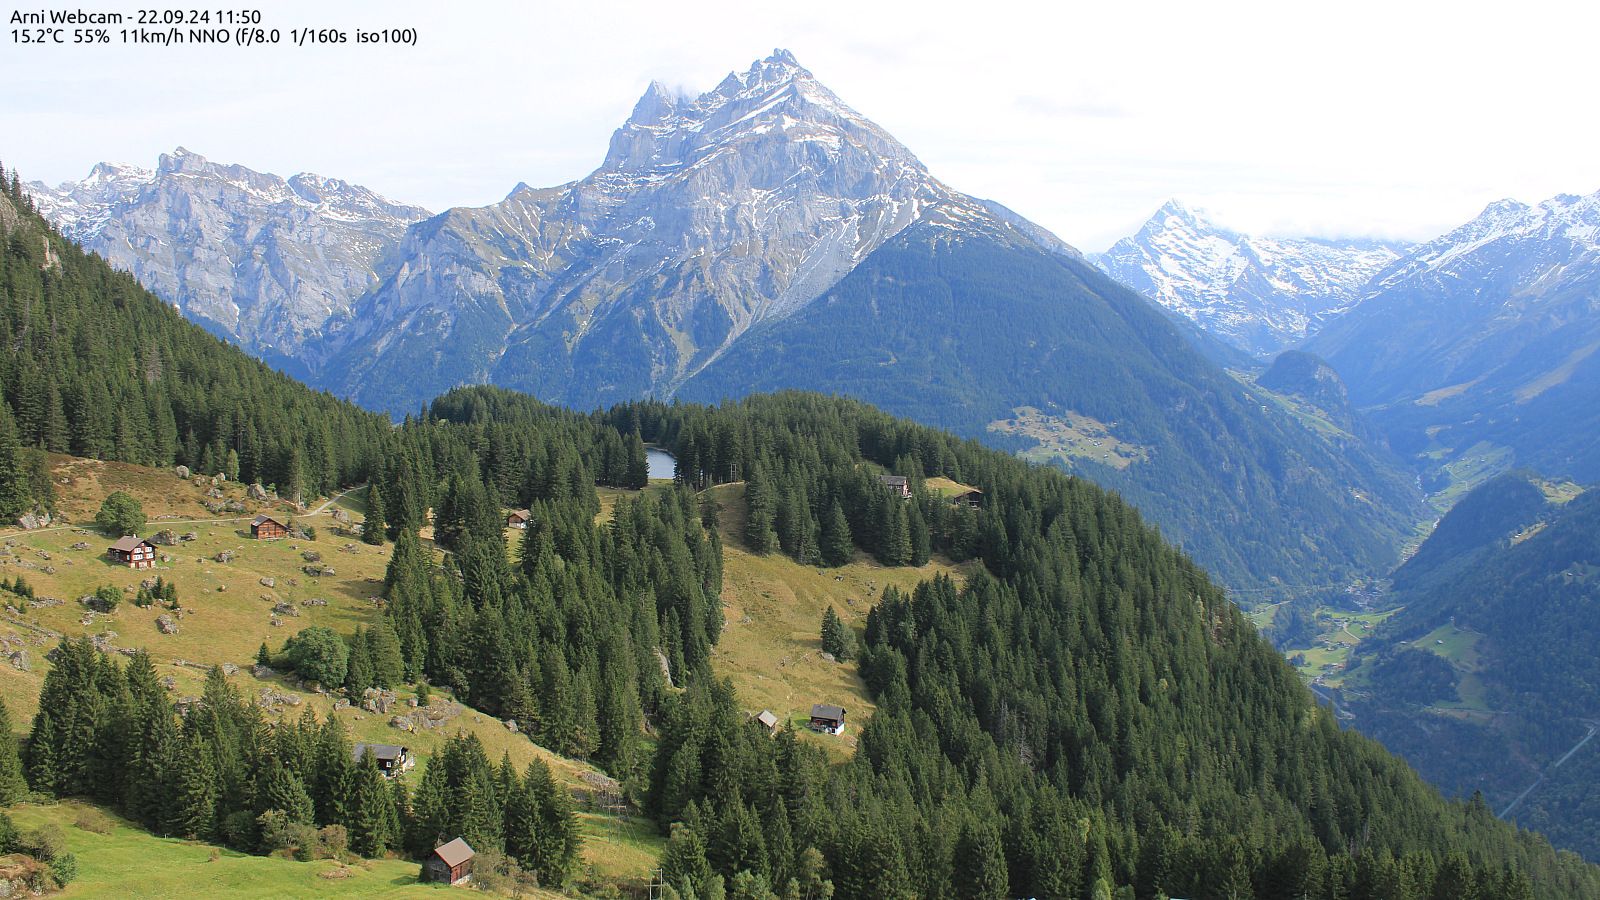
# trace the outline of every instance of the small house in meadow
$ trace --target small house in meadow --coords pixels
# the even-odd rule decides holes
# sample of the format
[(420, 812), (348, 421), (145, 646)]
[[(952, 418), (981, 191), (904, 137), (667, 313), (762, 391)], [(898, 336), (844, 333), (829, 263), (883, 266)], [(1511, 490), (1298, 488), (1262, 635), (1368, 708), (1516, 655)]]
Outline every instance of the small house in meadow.
[(808, 725), (814, 730), (829, 734), (837, 735), (843, 733), (845, 726), (845, 708), (828, 704), (815, 704), (812, 708)]
[(465, 840), (459, 837), (434, 849), (423, 865), (423, 881), (456, 885), (468, 882), (471, 877), (475, 852)]
[(776, 715), (769, 710), (763, 710), (754, 718), (770, 732), (774, 732), (778, 729), (779, 721)]
[(879, 475), (879, 480), (890, 492), (902, 498), (911, 498), (912, 492), (908, 477), (901, 475)]
[(259, 540), (284, 538), (289, 534), (286, 525), (269, 516), (263, 514), (258, 516), (252, 521), (251, 528), (252, 537)]
[(375, 758), (378, 768), (385, 776), (394, 777), (412, 768), (414, 764), (414, 758), (407, 747), (396, 745), (356, 743), (352, 751), (352, 759), (358, 763), (369, 753)]
[(530, 511), (525, 509), (520, 510), (514, 510), (509, 513), (506, 521), (507, 527), (522, 529), (526, 529), (530, 518)]
[(109, 546), (107, 555), (110, 560), (134, 569), (152, 568), (155, 564), (156, 550), (153, 544), (136, 536), (124, 536)]

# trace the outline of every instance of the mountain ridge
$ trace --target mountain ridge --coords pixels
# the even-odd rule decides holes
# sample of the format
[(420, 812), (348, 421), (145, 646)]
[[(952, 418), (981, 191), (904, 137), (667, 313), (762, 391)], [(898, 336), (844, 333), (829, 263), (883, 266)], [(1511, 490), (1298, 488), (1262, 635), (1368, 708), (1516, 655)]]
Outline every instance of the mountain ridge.
[(1254, 356), (1270, 356), (1305, 339), (1324, 322), (1360, 302), (1362, 286), (1397, 259), (1406, 244), (1368, 239), (1272, 238), (1247, 235), (1213, 224), (1203, 212), (1169, 199), (1137, 232), (1091, 258), (1109, 274), (1160, 304)]
[(50, 187), (34, 181), (27, 187), (39, 210), (67, 236), (131, 273), (158, 295), (217, 334), (291, 370), (304, 371), (295, 354), (308, 335), (315, 334), (373, 281), (385, 255), (406, 226), (427, 216), (427, 210), (394, 202), (358, 185), (308, 172), (283, 178), (238, 165), (220, 164), (181, 147), (161, 155), (155, 169), (100, 163), (83, 180)]

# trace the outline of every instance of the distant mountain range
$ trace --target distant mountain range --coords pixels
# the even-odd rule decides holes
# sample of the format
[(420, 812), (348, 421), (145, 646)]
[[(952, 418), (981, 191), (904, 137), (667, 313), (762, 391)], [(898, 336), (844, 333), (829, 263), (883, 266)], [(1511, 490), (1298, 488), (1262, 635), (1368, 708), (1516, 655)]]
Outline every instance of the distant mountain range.
[(1293, 345), (1327, 361), (1348, 386), (1350, 402), (1365, 413), (1394, 449), (1410, 457), (1430, 490), (1448, 493), (1519, 465), (1589, 481), (1600, 479), (1600, 259), (1600, 192), (1586, 196), (1560, 195), (1533, 207), (1509, 200), (1492, 203), (1476, 218), (1430, 242), (1414, 245), (1256, 238), (1221, 229), (1175, 201), (1162, 208), (1139, 232), (1094, 258), (1099, 266), (1165, 307), (1245, 353), (1267, 358)]
[(1489, 205), (1479, 217), (1434, 241), (1418, 246), (1375, 278), (1359, 306), (1329, 324), (1305, 346), (1344, 375), (1354, 404), (1367, 409), (1396, 449), (1423, 461), (1491, 474), (1519, 465), (1585, 482), (1600, 480), (1600, 293), (1600, 192), (1586, 196), (1561, 195), (1532, 207), (1506, 200)]
[(347, 185), (310, 198), (302, 182), (204, 163), (190, 153), (165, 158), (155, 176), (95, 174), (93, 184), (34, 190), (47, 214), (208, 326), (319, 386), (386, 412), (410, 411), (453, 385), (490, 382), (581, 409), (641, 396), (718, 399), (785, 387), (836, 391), (1068, 468), (1118, 489), (1229, 584), (1255, 588), (1325, 582), (1384, 571), (1421, 512), (1418, 492), (1378, 447), (1307, 421), (1246, 379), (1230, 376), (1197, 349), (1209, 339), (1101, 273), (1068, 244), (997, 204), (960, 193), (934, 177), (909, 149), (841, 101), (786, 52), (779, 51), (695, 98), (680, 97), (652, 84), (613, 138), (601, 167), (579, 181), (543, 190), (519, 184), (501, 203), (426, 216)]
[(35, 182), (27, 187), (37, 206), (64, 234), (136, 276), (144, 285), (182, 310), (186, 316), (257, 355), (296, 368), (305, 343), (321, 335), (331, 318), (346, 313), (354, 299), (376, 284), (382, 256), (396, 245), (408, 226), (430, 215), (421, 208), (395, 203), (355, 184), (305, 173), (285, 179), (239, 166), (218, 164), (181, 148), (161, 156), (155, 169), (100, 163), (84, 180), (51, 187)]
[(1324, 323), (1360, 302), (1366, 283), (1404, 254), (1407, 244), (1366, 240), (1285, 239), (1249, 236), (1215, 225), (1202, 214), (1173, 199), (1156, 212), (1137, 233), (1121, 240), (1093, 260), (1113, 277), (1252, 356), (1268, 357), (1313, 335)]

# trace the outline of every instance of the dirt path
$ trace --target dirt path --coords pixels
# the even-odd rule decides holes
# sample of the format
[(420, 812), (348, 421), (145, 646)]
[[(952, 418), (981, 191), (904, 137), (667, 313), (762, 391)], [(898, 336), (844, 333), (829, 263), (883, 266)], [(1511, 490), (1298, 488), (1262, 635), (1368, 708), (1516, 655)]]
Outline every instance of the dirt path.
[[(214, 524), (254, 520), (254, 515), (233, 517), (190, 519), (153, 519), (148, 521), (146, 525), (201, 524)], [(299, 515), (307, 517), (320, 515), (336, 502), (351, 493), (365, 488), (367, 485), (357, 485), (336, 493), (316, 508)], [(7, 529), (8, 533), (13, 531), (22, 534), (38, 534), (75, 529), (87, 528), (94, 523), (70, 523), (62, 525), (30, 530), (16, 529)]]

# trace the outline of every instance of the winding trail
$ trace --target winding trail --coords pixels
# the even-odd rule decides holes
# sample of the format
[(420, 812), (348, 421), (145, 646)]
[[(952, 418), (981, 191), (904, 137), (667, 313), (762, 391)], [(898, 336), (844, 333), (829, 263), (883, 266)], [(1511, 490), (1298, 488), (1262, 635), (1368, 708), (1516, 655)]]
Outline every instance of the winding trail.
[[(254, 515), (233, 517), (188, 519), (149, 519), (147, 526), (163, 526), (177, 524), (210, 524), (249, 521), (255, 519)], [(367, 486), (363, 484), (348, 488), (331, 496), (317, 508), (298, 514), (305, 517), (320, 515), (336, 502), (351, 493), (362, 489)], [(5, 530), (23, 534), (38, 534), (59, 531), (88, 528), (94, 524), (90, 523), (69, 523), (57, 526), (28, 530), (18, 528)]]

